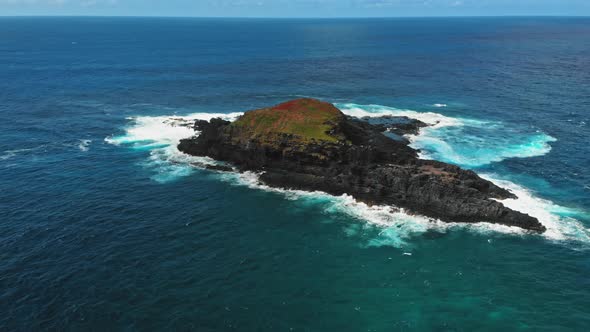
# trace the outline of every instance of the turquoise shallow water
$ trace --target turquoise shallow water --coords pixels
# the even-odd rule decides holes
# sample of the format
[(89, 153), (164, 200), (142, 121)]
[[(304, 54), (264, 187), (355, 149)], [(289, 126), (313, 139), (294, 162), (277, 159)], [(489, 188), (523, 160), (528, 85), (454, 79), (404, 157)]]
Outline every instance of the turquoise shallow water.
[[(97, 18), (0, 18), (0, 77), (0, 111), (6, 120), (0, 123), (0, 330), (105, 330), (290, 331), (471, 331), (476, 330), (585, 331), (590, 324), (590, 207), (589, 136), (589, 20), (584, 18), (536, 18), (341, 20), (257, 20)], [(219, 174), (192, 167), (190, 162), (215, 162), (179, 154), (174, 143), (193, 132), (175, 125), (187, 119), (238, 116), (239, 112), (302, 96), (318, 97), (333, 102), (352, 116), (407, 115), (433, 124), (410, 140), (423, 156), (468, 167), (517, 193), (519, 199), (505, 204), (536, 216), (550, 229), (543, 236), (529, 235), (517, 230), (484, 224), (469, 226), (437, 223), (382, 207), (368, 207), (350, 198), (272, 189), (259, 185), (254, 174)]]

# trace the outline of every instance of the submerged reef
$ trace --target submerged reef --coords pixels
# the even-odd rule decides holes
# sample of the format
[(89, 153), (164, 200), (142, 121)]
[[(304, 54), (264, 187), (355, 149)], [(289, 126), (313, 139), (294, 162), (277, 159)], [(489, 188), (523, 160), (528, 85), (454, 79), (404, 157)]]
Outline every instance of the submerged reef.
[[(486, 222), (518, 227), (536, 232), (543, 232), (547, 229), (535, 218), (506, 207), (498, 200), (517, 198), (514, 194), (478, 176), (475, 172), (442, 162), (420, 159), (416, 150), (410, 147), (405, 135), (417, 134), (426, 124), (417, 120), (401, 117), (388, 116), (379, 118), (363, 119), (348, 117), (332, 104), (308, 98), (289, 101), (272, 107), (249, 111), (233, 122), (216, 119), (209, 121), (198, 120), (194, 124), (194, 129), (201, 134), (180, 141), (179, 150), (190, 155), (205, 156), (229, 163), (239, 171), (261, 172), (260, 180), (269, 186), (312, 191), (316, 190), (335, 195), (347, 194), (367, 204), (388, 205), (403, 208), (410, 212), (449, 222), (475, 223)], [(215, 166), (215, 170), (222, 171), (233, 170), (233, 167)]]

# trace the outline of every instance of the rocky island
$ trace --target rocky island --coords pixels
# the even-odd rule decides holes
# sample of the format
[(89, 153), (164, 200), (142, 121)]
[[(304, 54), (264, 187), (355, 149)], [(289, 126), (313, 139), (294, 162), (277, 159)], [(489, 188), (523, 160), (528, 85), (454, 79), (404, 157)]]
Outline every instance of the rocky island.
[[(194, 128), (200, 135), (181, 141), (178, 147), (181, 152), (197, 156), (206, 156), (229, 163), (239, 171), (250, 171), (261, 172), (260, 180), (269, 186), (312, 191), (317, 190), (335, 195), (348, 194), (368, 204), (388, 205), (404, 208), (408, 211), (444, 221), (469, 223), (486, 222), (518, 227), (528, 230), (541, 233), (547, 229), (535, 218), (508, 208), (496, 200), (516, 198), (514, 194), (480, 177), (472, 171), (442, 162), (420, 159), (416, 150), (410, 147), (404, 135), (417, 133), (425, 124), (419, 121), (402, 117), (387, 117), (367, 119), (349, 118), (332, 104), (313, 99), (305, 98), (290, 101), (268, 108), (249, 111), (233, 122), (216, 119), (195, 122)], [(217, 171), (234, 170), (230, 167), (216, 166)]]

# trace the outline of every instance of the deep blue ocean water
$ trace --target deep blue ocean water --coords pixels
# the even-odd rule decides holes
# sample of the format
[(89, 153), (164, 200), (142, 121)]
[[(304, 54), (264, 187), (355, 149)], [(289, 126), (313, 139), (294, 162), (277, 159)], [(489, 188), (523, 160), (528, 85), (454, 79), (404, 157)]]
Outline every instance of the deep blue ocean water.
[[(590, 18), (492, 18), (313, 20), (107, 18), (0, 18), (0, 211), (0, 331), (65, 330), (304, 331), (587, 331), (590, 325)], [(475, 226), (447, 225), (356, 203), (351, 198), (273, 190), (257, 185), (255, 174), (225, 175), (190, 167), (191, 159), (175, 150), (175, 142), (191, 133), (173, 123), (181, 118), (208, 118), (210, 113), (235, 113), (303, 96), (325, 99), (352, 115), (402, 114), (434, 124), (411, 141), (425, 156), (468, 167), (517, 193), (519, 200), (504, 203), (536, 216), (550, 229), (542, 237), (484, 223)]]

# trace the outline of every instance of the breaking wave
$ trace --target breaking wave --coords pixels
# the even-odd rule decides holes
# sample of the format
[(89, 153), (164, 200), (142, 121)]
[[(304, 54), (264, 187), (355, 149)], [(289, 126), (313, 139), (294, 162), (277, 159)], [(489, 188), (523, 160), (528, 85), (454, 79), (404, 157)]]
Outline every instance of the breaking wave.
[(539, 131), (527, 132), (504, 123), (492, 121), (483, 121), (471, 119), (446, 116), (438, 113), (428, 112), (418, 112), (377, 105), (339, 104), (337, 106), (346, 114), (359, 117), (368, 116), (375, 117), (387, 115), (398, 116), (404, 116), (422, 121), (430, 126), (422, 129), (418, 135), (409, 137), (411, 146), (421, 151), (420, 158), (438, 160), (470, 168), (479, 167), (511, 158), (525, 158), (545, 155), (551, 151), (550, 142), (556, 142), (555, 138)]
[(192, 174), (195, 166), (218, 164), (212, 158), (190, 156), (179, 151), (177, 146), (181, 139), (190, 137), (195, 135), (192, 125), (195, 120), (208, 120), (219, 117), (231, 121), (243, 113), (194, 113), (186, 116), (140, 116), (127, 118), (132, 123), (125, 130), (125, 134), (105, 138), (106, 142), (115, 145), (122, 145), (141, 150), (148, 150), (150, 155), (148, 160), (141, 165), (153, 171), (152, 179), (162, 184)]
[(87, 152), (89, 150), (89, 146), (92, 142), (92, 140), (86, 139), (83, 139), (79, 140), (78, 148), (83, 152)]
[[(336, 104), (345, 114), (356, 117), (392, 115), (414, 118), (431, 125), (415, 136), (410, 137), (413, 147), (422, 149), (424, 156), (458, 164), (464, 166), (476, 166), (512, 157), (528, 157), (547, 153), (550, 149), (547, 143), (556, 140), (539, 132), (529, 137), (528, 141), (500, 146), (496, 143), (492, 145), (485, 142), (487, 136), (477, 136), (473, 129), (481, 130), (502, 128), (502, 124), (498, 123), (451, 117), (436, 113), (405, 110), (376, 105)], [(407, 213), (402, 209), (389, 206), (369, 206), (346, 195), (336, 197), (322, 192), (311, 192), (273, 188), (260, 183), (257, 173), (221, 173), (214, 175), (233, 184), (282, 194), (287, 198), (312, 204), (321, 204), (326, 214), (343, 214), (365, 222), (366, 227), (376, 227), (380, 230), (378, 236), (368, 243), (372, 246), (393, 246), (399, 248), (411, 246), (410, 238), (431, 231), (445, 233), (449, 230), (457, 228), (484, 234), (505, 234), (526, 235), (526, 231), (519, 228), (486, 223), (469, 224), (459, 223), (446, 223), (421, 216)], [(142, 165), (154, 172), (153, 180), (164, 183), (192, 174), (197, 167), (219, 163), (210, 158), (190, 156), (182, 153), (176, 147), (181, 139), (197, 135), (190, 126), (195, 119), (208, 120), (218, 117), (231, 121), (244, 113), (195, 113), (184, 116), (141, 116), (129, 118), (130, 124), (123, 135), (106, 137), (105, 141), (111, 144), (149, 151), (150, 156)], [(550, 240), (590, 243), (590, 230), (574, 218), (575, 211), (557, 205), (537, 197), (526, 188), (492, 175), (483, 176), (518, 195), (518, 199), (501, 201), (508, 207), (537, 217), (548, 230), (543, 236)], [(460, 136), (472, 132), (472, 136)], [(466, 142), (474, 138), (476, 142)]]
[[(409, 240), (415, 236), (431, 231), (443, 234), (451, 230), (460, 229), (485, 235), (508, 234), (523, 236), (529, 233), (521, 228), (483, 222), (471, 224), (459, 223), (448, 223), (422, 216), (409, 213), (403, 209), (390, 206), (371, 206), (357, 201), (349, 195), (335, 196), (319, 191), (311, 192), (270, 187), (259, 181), (259, 174), (251, 172), (243, 173), (219, 173), (219, 178), (236, 185), (244, 185), (250, 188), (281, 194), (288, 199), (321, 204), (325, 213), (339, 213), (368, 223), (370, 227), (379, 227), (380, 231), (378, 236), (370, 241), (368, 245), (375, 246), (385, 245), (400, 248), (410, 246)], [(585, 227), (582, 223), (573, 217), (577, 214), (583, 214), (583, 212), (557, 205), (549, 201), (537, 197), (527, 189), (511, 182), (490, 174), (481, 176), (515, 193), (519, 199), (510, 199), (501, 201), (505, 206), (538, 218), (542, 224), (546, 226), (547, 230), (542, 236), (549, 240), (590, 243), (590, 229)]]
[(234, 185), (243, 185), (253, 189), (257, 189), (280, 194), (288, 199), (321, 206), (327, 215), (342, 214), (360, 221), (366, 227), (379, 229), (378, 235), (369, 241), (368, 246), (392, 246), (398, 248), (411, 248), (411, 238), (432, 231), (443, 233), (453, 229), (462, 229), (482, 234), (498, 234), (496, 233), (523, 235), (527, 234), (525, 230), (515, 227), (486, 223), (469, 224), (461, 223), (448, 223), (438, 220), (410, 213), (403, 209), (392, 206), (370, 206), (364, 203), (356, 201), (352, 196), (346, 194), (339, 196), (335, 196), (319, 191), (310, 192), (297, 190), (269, 187), (259, 181), (259, 174), (251, 172), (243, 173), (219, 173), (219, 178)]

